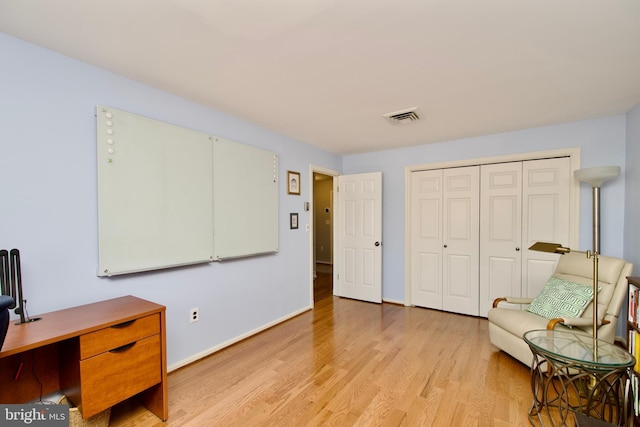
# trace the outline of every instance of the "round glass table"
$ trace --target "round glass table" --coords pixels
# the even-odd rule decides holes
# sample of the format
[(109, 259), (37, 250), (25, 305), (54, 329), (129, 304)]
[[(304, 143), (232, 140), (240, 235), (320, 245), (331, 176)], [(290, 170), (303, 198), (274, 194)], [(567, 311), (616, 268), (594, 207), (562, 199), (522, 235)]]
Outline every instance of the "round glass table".
[(623, 349), (607, 342), (590, 336), (566, 331), (546, 330), (532, 330), (523, 335), (533, 354), (533, 359), (531, 367), (531, 385), (533, 396), (533, 401), (529, 414), (529, 419), (533, 425), (567, 425), (569, 420), (573, 421), (572, 413), (577, 412), (617, 425), (627, 425), (630, 418), (630, 400), (629, 373), (635, 362), (633, 356)]

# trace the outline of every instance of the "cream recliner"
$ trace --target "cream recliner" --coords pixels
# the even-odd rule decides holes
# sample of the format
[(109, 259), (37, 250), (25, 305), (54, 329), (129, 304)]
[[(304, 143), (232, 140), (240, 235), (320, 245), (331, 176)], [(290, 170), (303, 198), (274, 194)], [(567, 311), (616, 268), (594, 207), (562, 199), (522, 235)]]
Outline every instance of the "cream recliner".
[[(529, 304), (534, 298), (506, 297), (496, 299), (488, 313), (490, 341), (494, 345), (528, 366), (532, 361), (532, 353), (522, 337), (525, 332), (536, 329), (556, 329), (591, 335), (593, 326), (592, 315), (592, 302), (586, 307), (581, 318), (570, 318), (548, 319), (527, 311), (525, 304)], [(615, 339), (618, 319), (622, 305), (626, 299), (628, 287), (626, 277), (632, 274), (633, 265), (619, 258), (599, 256), (599, 272), (598, 315), (599, 319), (598, 338), (613, 343)], [(561, 255), (553, 275), (562, 279), (586, 285), (593, 285), (593, 260), (586, 257), (584, 253), (571, 253)], [(518, 304), (507, 308), (508, 304)], [(573, 326), (570, 330), (567, 326)]]

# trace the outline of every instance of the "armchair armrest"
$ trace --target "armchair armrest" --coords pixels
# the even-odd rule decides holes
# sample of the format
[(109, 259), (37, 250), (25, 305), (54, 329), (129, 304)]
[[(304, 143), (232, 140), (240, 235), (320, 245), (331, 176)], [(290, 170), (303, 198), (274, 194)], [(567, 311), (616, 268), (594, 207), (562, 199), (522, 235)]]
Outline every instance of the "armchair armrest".
[(503, 297), (499, 298), (496, 298), (493, 302), (493, 308), (496, 308), (500, 302), (506, 302), (512, 304), (528, 304), (532, 302), (534, 298), (522, 297)]
[[(562, 324), (566, 326), (593, 326), (593, 318), (582, 318), (555, 318), (548, 321), (547, 328), (549, 330), (553, 330), (557, 324)], [(611, 323), (610, 321), (605, 319), (601, 321), (599, 319), (597, 325), (599, 326)]]

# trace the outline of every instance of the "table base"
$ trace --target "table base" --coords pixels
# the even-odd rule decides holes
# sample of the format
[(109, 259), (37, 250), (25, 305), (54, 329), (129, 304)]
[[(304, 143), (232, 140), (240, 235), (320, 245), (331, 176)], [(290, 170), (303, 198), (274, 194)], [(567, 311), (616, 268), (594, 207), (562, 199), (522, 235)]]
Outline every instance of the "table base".
[(534, 358), (531, 368), (531, 386), (534, 398), (529, 414), (529, 419), (532, 425), (549, 426), (564, 426), (572, 424), (573, 418), (572, 414), (578, 412), (616, 425), (627, 426), (631, 412), (629, 395), (630, 391), (628, 369), (624, 367), (603, 370), (591, 367), (582, 363), (578, 364), (565, 361), (557, 361), (534, 354)]

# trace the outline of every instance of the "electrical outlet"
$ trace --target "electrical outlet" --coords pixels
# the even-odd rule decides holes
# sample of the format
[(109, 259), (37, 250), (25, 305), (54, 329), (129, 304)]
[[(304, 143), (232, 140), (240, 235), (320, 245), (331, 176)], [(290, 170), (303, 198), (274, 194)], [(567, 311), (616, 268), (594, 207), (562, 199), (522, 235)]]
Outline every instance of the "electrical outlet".
[(199, 308), (198, 307), (190, 309), (189, 316), (190, 314), (190, 321), (191, 323), (199, 321)]

